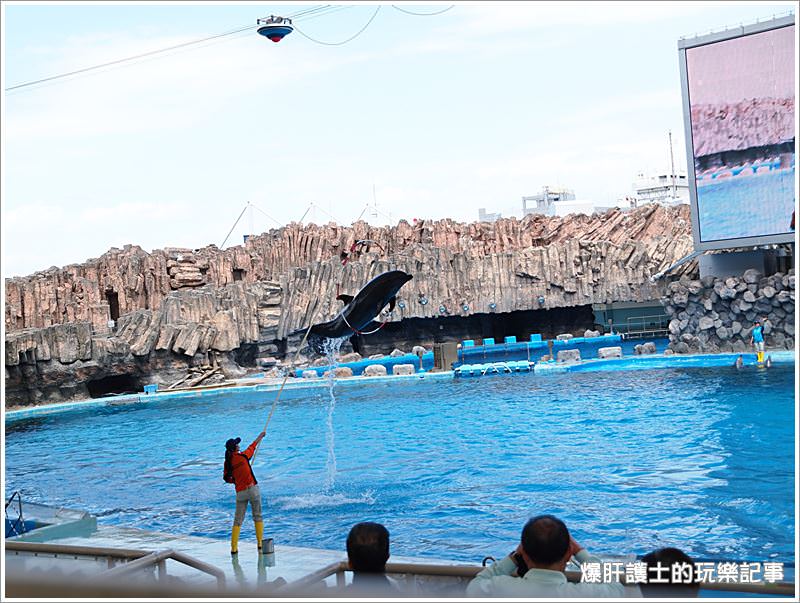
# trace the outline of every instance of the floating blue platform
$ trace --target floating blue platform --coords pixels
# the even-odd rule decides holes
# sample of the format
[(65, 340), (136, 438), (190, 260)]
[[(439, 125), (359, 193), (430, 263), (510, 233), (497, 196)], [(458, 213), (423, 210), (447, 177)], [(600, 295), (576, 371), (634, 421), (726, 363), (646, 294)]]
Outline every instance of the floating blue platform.
[(526, 361), (509, 361), (507, 362), (497, 362), (482, 364), (466, 364), (458, 367), (453, 370), (454, 377), (462, 377), (483, 376), (489, 374), (498, 374), (528, 372), (533, 371), (535, 363)]

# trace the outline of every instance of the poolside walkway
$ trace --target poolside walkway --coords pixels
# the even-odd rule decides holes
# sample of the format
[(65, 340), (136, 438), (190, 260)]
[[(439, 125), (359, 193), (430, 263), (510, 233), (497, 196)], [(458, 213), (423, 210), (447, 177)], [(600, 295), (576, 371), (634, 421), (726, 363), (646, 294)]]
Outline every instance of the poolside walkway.
[[(347, 560), (346, 552), (284, 545), (277, 540), (274, 545), (275, 555), (258, 555), (255, 540), (242, 539), (239, 544), (239, 553), (234, 558), (230, 553), (230, 541), (204, 537), (168, 534), (115, 526), (98, 526), (96, 531), (88, 536), (69, 537), (51, 541), (53, 544), (95, 547), (105, 547), (154, 551), (173, 549), (212, 565), (225, 572), (228, 587), (241, 591), (252, 591), (268, 589), (286, 582), (291, 583), (335, 563)], [(168, 575), (185, 580), (194, 586), (212, 589), (217, 585), (214, 577), (169, 559), (167, 566)], [(448, 565), (464, 565), (453, 561), (392, 555), (390, 561), (398, 563), (414, 563)], [(7, 571), (16, 571), (14, 562), (7, 557)], [(331, 586), (335, 583), (330, 579), (325, 583)], [(272, 536), (265, 532), (265, 538)], [(19, 564), (16, 569), (24, 569)]]

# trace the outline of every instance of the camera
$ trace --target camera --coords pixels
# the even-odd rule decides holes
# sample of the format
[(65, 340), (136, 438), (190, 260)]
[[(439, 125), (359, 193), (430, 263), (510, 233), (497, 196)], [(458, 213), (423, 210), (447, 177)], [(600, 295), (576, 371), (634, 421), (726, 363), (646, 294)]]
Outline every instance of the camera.
[(517, 575), (522, 578), (529, 569), (526, 563), (521, 554), (515, 551), (511, 556), (514, 561), (517, 568)]

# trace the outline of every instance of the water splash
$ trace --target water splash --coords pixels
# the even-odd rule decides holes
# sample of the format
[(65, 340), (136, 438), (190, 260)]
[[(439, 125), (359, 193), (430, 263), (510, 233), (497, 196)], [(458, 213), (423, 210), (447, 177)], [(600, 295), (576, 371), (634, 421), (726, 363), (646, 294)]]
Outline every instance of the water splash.
[(311, 493), (293, 496), (276, 498), (274, 502), (278, 507), (285, 511), (308, 509), (337, 507), (353, 505), (372, 505), (376, 502), (375, 490), (367, 490), (359, 495), (353, 496), (349, 496), (339, 493)]
[(335, 376), (334, 372), (338, 361), (339, 352), (342, 345), (346, 338), (328, 339), (325, 343), (323, 348), (327, 361), (329, 367), (328, 372), (328, 405), (326, 439), (327, 450), (326, 469), (326, 477), (324, 487), (326, 493), (330, 494), (335, 484), (336, 469), (335, 440), (335, 436), (333, 422), (333, 416), (335, 408), (336, 400), (334, 392)]

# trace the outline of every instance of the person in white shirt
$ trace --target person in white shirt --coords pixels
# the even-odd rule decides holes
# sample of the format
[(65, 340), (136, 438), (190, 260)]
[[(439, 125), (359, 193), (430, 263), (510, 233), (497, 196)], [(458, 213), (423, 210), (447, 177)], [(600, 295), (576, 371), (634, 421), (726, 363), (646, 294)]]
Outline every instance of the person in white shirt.
[(570, 583), (563, 572), (569, 560), (574, 557), (578, 563), (600, 563), (600, 559), (591, 555), (572, 538), (564, 522), (551, 515), (540, 515), (529, 520), (523, 528), (520, 543), (516, 550), (503, 559), (489, 566), (478, 574), (467, 586), (466, 593), (469, 597), (487, 596), (497, 598), (515, 597), (534, 598), (585, 598), (637, 596), (639, 593), (628, 593), (621, 582), (598, 583)]

